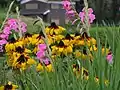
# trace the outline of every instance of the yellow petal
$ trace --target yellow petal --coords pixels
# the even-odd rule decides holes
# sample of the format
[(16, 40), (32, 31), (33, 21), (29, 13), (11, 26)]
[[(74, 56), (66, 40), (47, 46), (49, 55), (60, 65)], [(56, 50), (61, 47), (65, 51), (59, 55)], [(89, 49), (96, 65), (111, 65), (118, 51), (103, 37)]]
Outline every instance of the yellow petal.
[(24, 52), (27, 53), (32, 53), (31, 50), (27, 49), (26, 47)]
[(63, 52), (64, 48), (62, 47), (60, 47), (59, 50), (59, 52)]
[(46, 68), (48, 72), (52, 72), (53, 70), (52, 65), (50, 64), (46, 66), (48, 67)]
[(27, 64), (31, 65), (36, 63), (34, 59), (28, 59)]
[(70, 46), (69, 45), (66, 49), (67, 53), (72, 53), (73, 51), (72, 47)]
[(40, 64), (38, 64), (37, 68), (36, 66), (36, 71), (43, 71), (44, 69), (42, 65)]
[(24, 70), (27, 68), (26, 63), (22, 63), (21, 65), (21, 69)]

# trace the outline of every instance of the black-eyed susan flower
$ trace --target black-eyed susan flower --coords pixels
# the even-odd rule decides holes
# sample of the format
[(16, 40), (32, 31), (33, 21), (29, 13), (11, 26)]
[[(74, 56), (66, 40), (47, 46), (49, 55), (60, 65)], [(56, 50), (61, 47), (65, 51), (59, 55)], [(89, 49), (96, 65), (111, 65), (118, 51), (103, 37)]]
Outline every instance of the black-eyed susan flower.
[(78, 79), (80, 77), (86, 80), (88, 80), (88, 76), (89, 76), (88, 70), (83, 67), (80, 67), (79, 64), (73, 64), (72, 68), (73, 66), (73, 71), (74, 73), (77, 77)]
[(89, 50), (92, 51), (97, 51), (98, 50), (96, 45), (92, 45)]
[(32, 65), (36, 63), (34, 59), (30, 58), (27, 54), (22, 54), (14, 52), (13, 55), (14, 56), (9, 57), (7, 61), (8, 66), (12, 67), (14, 69), (19, 69), (24, 70), (31, 66)]
[(94, 45), (96, 44), (96, 40), (93, 38), (88, 36), (86, 32), (84, 32), (80, 38), (79, 36), (74, 40), (76, 40), (75, 43), (75, 45), (80, 45), (84, 46), (85, 45), (89, 46)]
[(63, 35), (54, 35), (52, 36), (53, 44), (57, 42), (58, 43), (62, 40), (63, 40), (65, 36)]
[(18, 86), (13, 84), (10, 82), (8, 82), (8, 84), (1, 86), (0, 85), (0, 90), (17, 90)]
[(82, 50), (84, 51), (75, 50), (74, 54), (76, 58), (80, 58), (82, 60), (86, 60), (87, 59), (92, 60), (93, 58), (92, 54), (91, 53), (87, 53), (85, 49)]
[(55, 55), (59, 55), (57, 56), (70, 54), (73, 52), (73, 46), (72, 45), (66, 46), (65, 45), (63, 41), (60, 41), (58, 45), (55, 45), (51, 47), (52, 49), (52, 54)]
[(15, 50), (15, 45), (14, 44), (16, 41), (12, 36), (11, 40), (10, 38), (8, 42), (5, 46), (6, 53), (7, 52), (11, 52)]
[(63, 40), (62, 41), (64, 42), (65, 46), (69, 46), (74, 44), (74, 35), (67, 34)]
[(45, 70), (49, 72), (52, 72), (53, 70), (52, 64), (51, 64), (50, 60), (46, 57), (42, 60), (41, 61), (38, 65), (37, 64), (36, 71), (40, 72), (38, 71), (44, 71)]
[(26, 33), (24, 37), (23, 36), (22, 41), (25, 43), (23, 44), (28, 44), (29, 46), (30, 41), (29, 41), (31, 37), (32, 39), (32, 34), (28, 33)]
[(57, 35), (63, 33), (64, 30), (65, 32), (65, 28), (61, 27), (62, 26), (58, 26), (54, 23), (56, 22), (51, 23), (51, 26), (47, 27), (45, 30), (46, 34), (49, 35)]
[[(109, 80), (105, 79), (104, 82), (104, 83), (107, 87), (109, 84)], [(98, 76), (94, 78), (96, 83), (99, 85), (99, 80)]]

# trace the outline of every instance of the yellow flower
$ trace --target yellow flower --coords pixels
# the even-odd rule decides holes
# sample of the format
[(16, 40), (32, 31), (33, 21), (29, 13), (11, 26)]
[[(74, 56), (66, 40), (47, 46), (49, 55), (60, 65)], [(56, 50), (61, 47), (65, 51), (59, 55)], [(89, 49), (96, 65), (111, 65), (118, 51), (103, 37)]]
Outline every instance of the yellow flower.
[(37, 53), (38, 49), (37, 45), (36, 45), (32, 52), (35, 54)]
[(13, 59), (9, 58), (8, 57), (7, 64), (15, 69), (19, 69), (24, 70), (31, 66), (32, 65), (36, 63), (35, 60), (31, 59), (28, 55), (27, 57), (27, 54), (23, 53), (25, 54), (16, 53), (13, 53), (13, 56), (11, 56), (12, 58)]
[(49, 72), (53, 72), (53, 69), (52, 64), (48, 64), (50, 65), (47, 65), (46, 70)]
[(97, 51), (97, 47), (94, 45), (93, 44), (90, 48), (90, 51)]
[(86, 32), (84, 32), (81, 37), (79, 36), (78, 35), (75, 39), (75, 45), (80, 45), (84, 46), (85, 45), (89, 46), (94, 45), (96, 44), (96, 40), (93, 38), (88, 36)]
[(57, 26), (54, 22), (50, 24), (52, 25), (48, 27), (45, 29), (46, 34), (49, 35), (56, 35), (60, 34), (64, 31), (66, 30), (62, 27), (61, 26)]
[(107, 48), (102, 48), (102, 52), (103, 56), (105, 53), (107, 55), (108, 54), (110, 50)]
[(54, 37), (55, 36), (47, 35), (48, 39), (48, 44), (50, 45), (54, 43), (55, 42)]
[(14, 43), (15, 47), (19, 47), (18, 46), (22, 47), (24, 44), (24, 42), (22, 41), (18, 41)]
[[(44, 66), (40, 62), (36, 68), (36, 70), (38, 73), (39, 71), (44, 71), (44, 69), (45, 69), (47, 72), (52, 72), (53, 70), (52, 64), (49, 64)], [(46, 67), (44, 68), (44, 67)]]
[[(104, 80), (104, 83), (107, 87), (109, 84), (109, 80)], [(96, 76), (95, 81), (98, 85), (99, 83), (99, 78), (97, 77)]]
[(65, 37), (62, 35), (54, 35), (53, 37), (55, 41), (59, 41), (63, 39)]
[(80, 66), (77, 64), (73, 64), (72, 68), (73, 66), (73, 71), (74, 73), (77, 77), (78, 79), (81, 75), (81, 79), (82, 78), (86, 80), (90, 79), (89, 78), (89, 75), (88, 70), (82, 67), (81, 69)]
[(72, 46), (68, 46), (63, 48), (63, 52), (61, 52), (65, 55), (70, 54), (73, 52)]
[(8, 43), (5, 45), (5, 49), (8, 54), (9, 52), (12, 53), (10, 52), (15, 51), (15, 45), (12, 43)]
[(18, 86), (11, 83), (11, 82), (7, 82), (9, 83), (5, 85), (0, 87), (0, 90), (17, 90)]
[(39, 63), (37, 67), (36, 66), (36, 71), (43, 71), (44, 70), (43, 66)]
[(92, 60), (93, 58), (92, 54), (91, 53), (87, 54), (88, 53), (84, 52), (83, 53), (78, 50), (77, 49), (74, 53), (75, 57), (77, 58), (81, 58), (83, 60), (89, 59)]
[(55, 55), (59, 56), (60, 55), (65, 55), (70, 54), (74, 51), (73, 50), (72, 46), (73, 47), (72, 45), (66, 46), (65, 46), (63, 41), (60, 41), (58, 45), (57, 46), (53, 46), (51, 47), (52, 49), (52, 54)]
[(36, 63), (34, 59), (29, 58), (27, 61), (27, 64), (30, 65), (35, 64)]

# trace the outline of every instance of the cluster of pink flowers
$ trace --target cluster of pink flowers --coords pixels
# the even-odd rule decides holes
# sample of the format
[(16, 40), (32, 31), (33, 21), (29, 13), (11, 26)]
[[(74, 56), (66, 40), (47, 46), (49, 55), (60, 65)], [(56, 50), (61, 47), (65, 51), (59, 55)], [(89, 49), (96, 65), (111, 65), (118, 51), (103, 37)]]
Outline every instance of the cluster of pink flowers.
[(36, 53), (37, 57), (37, 59), (41, 62), (39, 63), (44, 63), (46, 65), (50, 64), (50, 60), (49, 59), (46, 55), (46, 51), (47, 49), (46, 44), (39, 44), (38, 47), (39, 51)]
[(69, 19), (73, 19), (75, 15), (75, 11), (72, 9), (71, 4), (69, 0), (65, 0), (61, 3), (63, 3), (63, 7), (66, 11), (66, 14)]
[[(95, 19), (95, 15), (93, 13), (93, 9), (92, 8), (88, 8), (88, 11), (89, 23), (93, 23), (94, 19)], [(86, 13), (84, 7), (82, 11), (82, 12), (79, 13), (79, 16), (82, 22), (84, 22)]]
[[(63, 3), (63, 7), (66, 11), (66, 14), (68, 18), (72, 21), (72, 25), (73, 24), (79, 19), (77, 18), (76, 20), (76, 17), (75, 17), (77, 12), (71, 7), (71, 4), (69, 0), (64, 0)], [(94, 16), (92, 8), (88, 8), (88, 14), (89, 20), (89, 24), (94, 22), (93, 21), (95, 18), (95, 14)], [(79, 13), (79, 15), (77, 15), (79, 17), (82, 22), (84, 22), (86, 13), (84, 7), (82, 11), (82, 12)]]
[(14, 32), (19, 32), (21, 29), (22, 33), (23, 33), (27, 31), (26, 27), (28, 26), (23, 22), (21, 20), (20, 23), (17, 19), (13, 19), (11, 18), (9, 19), (8, 19), (3, 29), (2, 33), (0, 33), (0, 45), (3, 45), (7, 43), (8, 38), (11, 33), (12, 35), (12, 30), (16, 31)]

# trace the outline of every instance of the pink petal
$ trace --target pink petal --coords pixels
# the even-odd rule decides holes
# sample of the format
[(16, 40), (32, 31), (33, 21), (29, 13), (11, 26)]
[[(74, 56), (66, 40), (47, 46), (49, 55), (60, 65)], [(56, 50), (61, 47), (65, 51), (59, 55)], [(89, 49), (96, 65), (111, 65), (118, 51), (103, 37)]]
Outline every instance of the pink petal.
[(0, 45), (3, 45), (7, 43), (8, 42), (4, 39), (3, 39), (1, 40), (0, 41)]
[(112, 54), (108, 54), (106, 58), (107, 60), (110, 64), (113, 63), (113, 55)]
[(71, 8), (70, 4), (71, 5), (72, 4), (68, 1), (62, 1), (63, 5), (63, 8), (67, 10), (70, 10)]
[(36, 53), (38, 59), (45, 57), (45, 52), (39, 51)]
[(11, 31), (10, 27), (4, 27), (3, 32), (4, 34), (8, 34), (8, 36), (11, 32), (10, 29)]
[(88, 14), (89, 14), (93, 13), (93, 9), (92, 8), (88, 8)]
[(46, 48), (46, 44), (39, 44), (38, 47), (39, 50), (44, 51), (45, 51), (47, 47)]
[(3, 33), (1, 35), (0, 33), (0, 38), (4, 39), (8, 39), (8, 35)]
[(44, 58), (46, 59), (43, 59), (44, 64), (47, 65), (51, 62), (50, 61), (48, 58)]
[(74, 10), (70, 10), (70, 11), (65, 12), (68, 14), (74, 14), (76, 12)]

